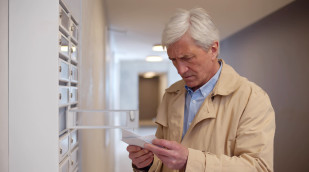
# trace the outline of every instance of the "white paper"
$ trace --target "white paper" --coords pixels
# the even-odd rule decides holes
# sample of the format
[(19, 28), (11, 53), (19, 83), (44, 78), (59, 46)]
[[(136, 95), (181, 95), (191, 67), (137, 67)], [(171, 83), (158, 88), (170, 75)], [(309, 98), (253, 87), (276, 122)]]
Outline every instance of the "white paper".
[(122, 141), (130, 145), (134, 145), (139, 146), (143, 148), (144, 148), (144, 144), (147, 143), (148, 143), (152, 144), (152, 140), (156, 138), (155, 135), (143, 136), (138, 135), (130, 131), (123, 129), (122, 130)]

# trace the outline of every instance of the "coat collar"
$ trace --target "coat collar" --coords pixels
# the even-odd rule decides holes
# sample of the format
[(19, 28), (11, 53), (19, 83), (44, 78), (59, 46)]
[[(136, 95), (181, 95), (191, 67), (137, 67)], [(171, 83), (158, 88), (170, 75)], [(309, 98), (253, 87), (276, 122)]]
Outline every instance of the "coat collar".
[(216, 85), (213, 90), (213, 95), (220, 95), (225, 96), (229, 95), (239, 88), (241, 84), (241, 76), (229, 65), (224, 62), (224, 60), (220, 59), (218, 60), (221, 61), (222, 66), (223, 65), (221, 73)]

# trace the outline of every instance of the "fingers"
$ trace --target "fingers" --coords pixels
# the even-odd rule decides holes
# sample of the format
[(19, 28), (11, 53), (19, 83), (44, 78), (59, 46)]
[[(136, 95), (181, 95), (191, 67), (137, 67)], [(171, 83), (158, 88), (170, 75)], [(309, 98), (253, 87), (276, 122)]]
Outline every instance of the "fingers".
[(132, 163), (136, 165), (138, 168), (142, 168), (147, 166), (150, 165), (153, 160), (153, 153), (148, 150), (142, 148), (137, 146), (129, 145), (127, 148), (128, 153), (129, 151), (129, 157), (132, 161)]
[(153, 160), (153, 153), (152, 156), (149, 157), (149, 158), (142, 162), (136, 165), (138, 168), (142, 168), (147, 166), (151, 164)]
[[(149, 151), (145, 149), (142, 149), (142, 150), (134, 152), (129, 152), (129, 158), (132, 159), (132, 160), (140, 157), (147, 154), (148, 152), (149, 154)], [(151, 151), (150, 154), (152, 154)]]
[(170, 154), (170, 151), (167, 149), (160, 147), (159, 147), (155, 145), (150, 144), (146, 144), (144, 145), (145, 149), (146, 149), (152, 152), (157, 155), (166, 155)]
[(136, 158), (132, 159), (132, 162), (137, 165), (146, 164), (147, 164), (148, 166), (149, 162), (148, 164), (147, 163), (149, 160), (150, 158), (152, 161), (153, 157), (153, 153), (149, 152), (148, 153)]
[(189, 153), (188, 148), (187, 148), (179, 143), (175, 142), (176, 141), (171, 141), (159, 139), (154, 139), (152, 143), (154, 144), (145, 144), (144, 147), (152, 152), (167, 166), (172, 169), (176, 169), (176, 170), (184, 168), (187, 162), (187, 158)]
[(138, 146), (130, 145), (127, 147), (127, 151), (129, 152), (133, 152), (140, 151), (142, 148)]

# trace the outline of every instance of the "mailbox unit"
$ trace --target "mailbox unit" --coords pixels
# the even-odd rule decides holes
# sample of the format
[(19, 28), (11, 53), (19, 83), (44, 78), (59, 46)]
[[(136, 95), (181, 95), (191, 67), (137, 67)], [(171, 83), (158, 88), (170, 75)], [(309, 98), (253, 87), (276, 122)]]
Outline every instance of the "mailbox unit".
[(78, 95), (79, 79), (78, 79), (80, 55), (78, 50), (79, 48), (79, 26), (77, 21), (71, 13), (67, 7), (65, 3), (60, 0), (59, 3), (59, 49), (58, 66), (59, 78), (59, 115), (58, 113), (59, 119), (59, 172), (78, 172), (78, 131), (67, 127), (68, 116), (68, 112), (73, 109), (78, 107)]

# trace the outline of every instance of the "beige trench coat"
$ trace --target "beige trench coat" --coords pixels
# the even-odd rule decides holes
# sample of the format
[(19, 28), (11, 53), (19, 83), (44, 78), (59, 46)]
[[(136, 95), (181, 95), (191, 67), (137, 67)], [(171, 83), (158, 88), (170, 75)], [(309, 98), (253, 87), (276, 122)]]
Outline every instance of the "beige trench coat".
[[(189, 149), (189, 154), (185, 171), (190, 172), (230, 172), (273, 171), (273, 149), (275, 129), (275, 115), (269, 97), (260, 87), (237, 74), (232, 67), (226, 64), (221, 59), (223, 65), (221, 74), (213, 90), (205, 100), (195, 117), (183, 139), (182, 136), (184, 115), (185, 95), (186, 93), (184, 81), (179, 81), (166, 90), (164, 97), (158, 111), (156, 122), (159, 126), (155, 135), (159, 138), (178, 142), (185, 146)], [(153, 163), (149, 171), (161, 171), (165, 172), (178, 171), (169, 169), (155, 156)]]

